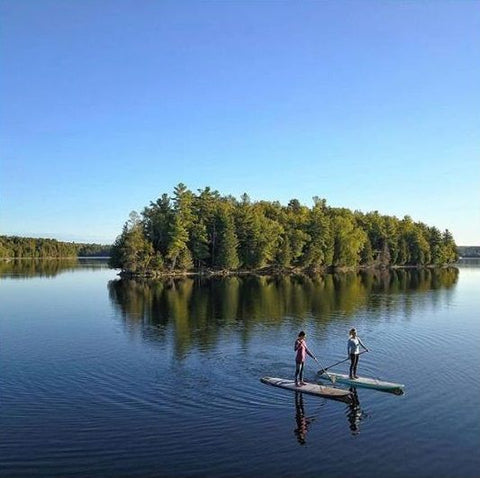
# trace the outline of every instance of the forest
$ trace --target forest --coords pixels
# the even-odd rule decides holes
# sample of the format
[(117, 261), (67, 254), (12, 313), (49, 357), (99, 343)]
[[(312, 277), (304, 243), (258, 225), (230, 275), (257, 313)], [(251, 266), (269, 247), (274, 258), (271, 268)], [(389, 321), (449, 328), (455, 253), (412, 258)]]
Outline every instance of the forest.
[(181, 183), (174, 188), (173, 195), (163, 194), (140, 213), (132, 212), (112, 247), (110, 265), (130, 275), (148, 276), (203, 271), (222, 273), (245, 271), (315, 271), (363, 267), (440, 266), (454, 263), (458, 259), (457, 247), (451, 233), (413, 220), (408, 215), (401, 219), (381, 214), (377, 211), (367, 213), (328, 206), (325, 199), (314, 197), (312, 206), (308, 207), (293, 198), (285, 206), (276, 201), (252, 201), (246, 193), (238, 200), (230, 195), (223, 195), (209, 187), (193, 192)]
[(458, 252), (459, 256), (467, 258), (480, 258), (480, 246), (458, 246)]
[(79, 257), (108, 257), (110, 254), (110, 245), (93, 244), (69, 242), (63, 242), (47, 238), (34, 238), (14, 236), (0, 236), (0, 258), (56, 258)]

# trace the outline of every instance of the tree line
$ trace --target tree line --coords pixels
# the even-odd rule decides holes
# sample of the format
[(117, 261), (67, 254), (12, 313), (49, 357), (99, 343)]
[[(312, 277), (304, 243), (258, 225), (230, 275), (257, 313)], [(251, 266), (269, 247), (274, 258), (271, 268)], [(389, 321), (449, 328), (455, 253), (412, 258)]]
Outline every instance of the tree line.
[(14, 236), (0, 236), (0, 258), (55, 258), (78, 257), (108, 257), (110, 254), (110, 245), (68, 242), (58, 241), (54, 239), (44, 238), (34, 238)]
[(457, 260), (457, 249), (452, 234), (413, 220), (408, 215), (402, 219), (373, 212), (366, 213), (327, 206), (325, 198), (313, 197), (313, 207), (307, 207), (294, 198), (285, 206), (276, 201), (251, 201), (246, 193), (239, 200), (229, 195), (225, 196), (207, 187), (194, 193), (181, 183), (174, 188), (173, 197), (165, 193), (140, 213), (132, 212), (112, 247), (110, 265), (129, 273), (139, 275), (155, 275), (204, 269), (225, 271), (254, 270), (271, 267), (287, 270), (294, 268), (316, 270), (331, 267), (383, 266), (417, 266), (450, 264)]
[(480, 246), (458, 246), (458, 252), (461, 257), (472, 258), (480, 258)]

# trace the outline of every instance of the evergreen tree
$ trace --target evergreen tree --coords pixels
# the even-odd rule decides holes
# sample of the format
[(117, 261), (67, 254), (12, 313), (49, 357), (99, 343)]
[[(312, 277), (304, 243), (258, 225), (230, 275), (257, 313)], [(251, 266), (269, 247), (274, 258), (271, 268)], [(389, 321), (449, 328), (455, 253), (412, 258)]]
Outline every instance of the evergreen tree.
[(186, 225), (180, 213), (176, 212), (173, 218), (173, 222), (169, 236), (169, 242), (166, 257), (170, 270), (175, 270), (177, 267), (184, 268), (188, 261), (182, 260), (177, 264), (178, 259), (188, 259), (188, 254), (184, 251), (188, 249), (187, 245), (189, 237)]
[(254, 244), (253, 240), (258, 232), (255, 227), (253, 210), (248, 197), (245, 193), (242, 197), (241, 202), (235, 212), (235, 224), (238, 241), (238, 253), (241, 266), (245, 268), (249, 268), (253, 267), (254, 261)]
[(430, 254), (430, 250), (428, 242), (423, 235), (421, 230), (417, 227), (414, 227), (409, 233), (407, 237), (407, 244), (409, 251), (410, 261), (408, 262), (412, 265), (424, 265), (429, 263)]
[(195, 265), (205, 266), (209, 266), (213, 265), (217, 251), (217, 236), (215, 215), (220, 199), (219, 191), (212, 191), (208, 186), (202, 190), (198, 190), (199, 194), (194, 199), (193, 206), (195, 218), (191, 233), (191, 249), (193, 252)]
[(167, 194), (163, 194), (156, 202), (151, 202), (149, 207), (144, 210), (142, 214), (144, 218), (146, 238), (152, 243), (154, 250), (164, 256), (166, 255), (168, 249), (170, 233), (171, 233), (171, 225), (173, 217), (173, 212), (170, 200)]
[(124, 226), (122, 233), (115, 242), (112, 248), (112, 254), (110, 262), (112, 267), (117, 267), (129, 272), (143, 274), (148, 271), (152, 260), (155, 256), (153, 248), (151, 244), (145, 237), (142, 223), (139, 216), (136, 212), (131, 212), (129, 221)]
[(388, 259), (390, 259), (386, 265), (394, 264), (398, 264), (399, 254), (399, 222), (397, 218), (388, 216), (384, 216), (384, 220), (386, 236), (386, 242), (388, 246), (389, 255)]
[(431, 254), (431, 262), (436, 265), (439, 265), (445, 263), (445, 257), (443, 244), (442, 239), (442, 235), (440, 231), (435, 227), (431, 227), (427, 229), (429, 233), (428, 238)]
[(207, 228), (205, 222), (199, 218), (191, 225), (190, 232), (189, 248), (192, 252), (192, 257), (193, 265), (198, 268), (203, 267), (207, 265), (210, 257), (210, 249), (209, 245)]
[(445, 264), (449, 264), (453, 263), (457, 261), (459, 256), (457, 248), (453, 236), (448, 229), (444, 231), (442, 236), (443, 254), (443, 260)]
[(219, 208), (217, 217), (218, 231), (218, 252), (214, 265), (223, 269), (236, 270), (239, 266), (240, 262), (237, 254), (238, 240), (235, 231), (235, 226), (232, 214), (227, 207), (224, 206)]
[(182, 182), (174, 188), (174, 201), (173, 216), (170, 232), (166, 256), (170, 270), (180, 269), (181, 270), (188, 270), (193, 266), (193, 262), (191, 252), (188, 248), (189, 238), (189, 230), (192, 225), (194, 217), (193, 212), (193, 195)]

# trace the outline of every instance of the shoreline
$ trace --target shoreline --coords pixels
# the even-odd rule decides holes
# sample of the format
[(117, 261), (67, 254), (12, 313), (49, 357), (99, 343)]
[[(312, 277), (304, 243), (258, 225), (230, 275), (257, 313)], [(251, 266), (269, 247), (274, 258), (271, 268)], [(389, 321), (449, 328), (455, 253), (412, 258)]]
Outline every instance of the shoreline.
[(121, 271), (117, 274), (122, 278), (129, 279), (168, 279), (192, 277), (208, 278), (215, 277), (254, 276), (288, 276), (301, 275), (306, 276), (358, 272), (364, 271), (381, 273), (394, 270), (426, 270), (456, 268), (458, 263), (453, 264), (435, 265), (409, 265), (401, 266), (397, 265), (391, 266), (363, 266), (341, 267), (327, 266), (320, 268), (284, 268), (271, 266), (257, 269), (245, 270), (222, 270), (208, 269), (184, 271), (169, 271), (138, 273), (127, 271)]

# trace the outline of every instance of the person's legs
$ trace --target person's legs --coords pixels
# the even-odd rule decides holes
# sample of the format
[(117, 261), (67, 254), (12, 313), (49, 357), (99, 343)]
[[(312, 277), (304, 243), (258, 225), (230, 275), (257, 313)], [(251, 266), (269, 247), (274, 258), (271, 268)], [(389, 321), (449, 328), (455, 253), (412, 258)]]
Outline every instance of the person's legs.
[(303, 363), (296, 362), (295, 379), (295, 383), (298, 387), (299, 380), (298, 379), (300, 374), (301, 374), (300, 379), (301, 380), (303, 373), (303, 369), (301, 372), (302, 364)]
[(354, 370), (355, 358), (355, 354), (350, 354), (350, 363), (349, 376), (350, 378), (354, 378)]
[(359, 359), (359, 355), (357, 354), (355, 354), (354, 357), (353, 374), (354, 378), (358, 378), (357, 373), (357, 368)]
[(299, 375), (300, 381), (300, 385), (304, 385), (306, 383), (303, 381), (304, 367), (304, 363), (303, 361), (300, 365), (300, 371)]
[(299, 385), (304, 384), (303, 379), (304, 366), (304, 362), (296, 362), (295, 380), (295, 384), (298, 386)]

